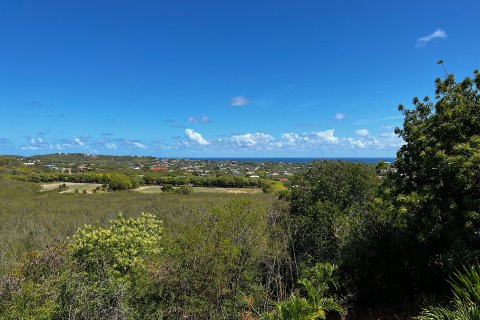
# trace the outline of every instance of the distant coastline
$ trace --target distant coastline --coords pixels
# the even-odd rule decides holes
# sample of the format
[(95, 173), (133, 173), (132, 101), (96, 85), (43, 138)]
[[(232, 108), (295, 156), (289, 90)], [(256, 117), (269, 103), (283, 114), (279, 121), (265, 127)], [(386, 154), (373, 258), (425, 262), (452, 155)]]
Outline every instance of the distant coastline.
[(336, 158), (308, 157), (247, 157), (243, 158), (239, 157), (195, 157), (193, 158), (187, 158), (185, 159), (197, 160), (220, 161), (227, 161), (250, 162), (276, 162), (299, 163), (308, 163), (315, 160), (337, 160), (353, 162), (374, 163), (380, 162), (381, 161), (392, 162), (396, 159), (392, 157), (340, 157)]

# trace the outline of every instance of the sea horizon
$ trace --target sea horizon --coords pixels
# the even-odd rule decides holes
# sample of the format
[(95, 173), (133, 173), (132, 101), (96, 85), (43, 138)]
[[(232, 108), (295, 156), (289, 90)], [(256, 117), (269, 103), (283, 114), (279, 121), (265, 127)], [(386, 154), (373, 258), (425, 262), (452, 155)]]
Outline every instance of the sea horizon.
[(376, 163), (381, 161), (392, 162), (396, 159), (393, 157), (190, 157), (186, 157), (182, 159), (197, 160), (220, 161), (227, 161), (250, 162), (277, 162), (300, 163), (308, 163), (315, 160), (334, 160), (354, 162), (372, 163)]

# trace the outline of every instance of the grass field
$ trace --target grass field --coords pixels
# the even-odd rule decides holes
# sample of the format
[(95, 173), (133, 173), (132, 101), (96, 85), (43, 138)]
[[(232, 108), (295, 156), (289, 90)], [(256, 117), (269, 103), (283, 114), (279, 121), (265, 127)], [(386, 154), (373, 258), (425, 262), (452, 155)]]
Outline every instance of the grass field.
[[(194, 210), (201, 210), (215, 203), (235, 199), (248, 197), (259, 203), (267, 204), (272, 199), (272, 195), (264, 194), (258, 189), (247, 189), (256, 190), (255, 194), (244, 193), (238, 194), (215, 191), (214, 189), (200, 188), (190, 195), (174, 194), (164, 194), (147, 190), (143, 192), (126, 191), (94, 194), (71, 193), (61, 194), (54, 192), (42, 192), (42, 187), (38, 184), (9, 180), (0, 180), (0, 274), (11, 268), (16, 261), (25, 253), (34, 250), (41, 249), (57, 240), (70, 236), (79, 228), (86, 224), (103, 225), (121, 213), (127, 216), (135, 216), (143, 212), (151, 213), (164, 220), (164, 226), (166, 231), (174, 229), (177, 221)], [(201, 189), (207, 189), (208, 195)]]
[[(224, 193), (231, 194), (259, 194), (263, 192), (261, 188), (218, 188), (196, 187), (192, 187), (193, 193), (215, 193), (226, 194)], [(143, 186), (133, 190), (134, 191), (147, 194), (162, 193), (162, 186)]]
[(194, 193), (217, 193), (238, 194), (259, 194), (263, 193), (262, 189), (258, 188), (215, 188), (197, 187), (193, 187)]

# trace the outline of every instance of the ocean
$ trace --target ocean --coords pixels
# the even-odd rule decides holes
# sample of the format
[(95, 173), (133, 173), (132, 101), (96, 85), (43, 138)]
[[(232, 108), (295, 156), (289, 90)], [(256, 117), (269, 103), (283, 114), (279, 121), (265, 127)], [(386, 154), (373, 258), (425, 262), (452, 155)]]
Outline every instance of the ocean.
[(250, 162), (276, 162), (299, 163), (308, 163), (314, 160), (337, 160), (353, 162), (376, 163), (382, 161), (389, 162), (393, 162), (396, 158), (382, 157), (373, 157), (369, 158), (365, 157), (357, 157), (359, 158), (351, 157), (327, 158), (307, 158), (297, 157), (299, 158), (291, 157), (287, 157), (283, 158), (279, 157), (262, 158), (264, 157), (256, 157), (234, 158), (236, 157), (229, 158), (225, 157), (219, 158), (210, 158), (197, 157), (193, 158), (189, 158), (187, 159), (198, 160), (221, 161), (227, 161)]

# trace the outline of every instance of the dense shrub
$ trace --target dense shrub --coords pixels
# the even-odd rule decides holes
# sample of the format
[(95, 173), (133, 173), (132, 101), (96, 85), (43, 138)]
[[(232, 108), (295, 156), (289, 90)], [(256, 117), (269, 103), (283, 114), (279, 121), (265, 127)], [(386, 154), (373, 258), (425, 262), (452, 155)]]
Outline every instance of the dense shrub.
[(446, 307), (439, 306), (426, 308), (422, 311), (421, 315), (416, 318), (418, 320), (469, 320), (480, 319), (480, 265), (476, 265), (469, 268), (463, 268), (463, 271), (456, 273), (451, 284), (453, 299), (450, 306)]

